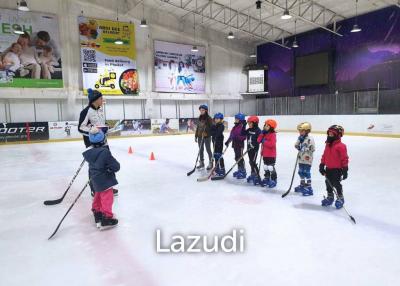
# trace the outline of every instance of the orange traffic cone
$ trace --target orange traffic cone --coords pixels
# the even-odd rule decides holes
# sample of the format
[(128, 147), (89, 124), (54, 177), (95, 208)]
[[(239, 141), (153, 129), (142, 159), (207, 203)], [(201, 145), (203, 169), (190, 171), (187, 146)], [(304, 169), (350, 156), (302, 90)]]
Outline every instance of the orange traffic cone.
[(155, 157), (153, 152), (151, 152), (150, 159), (148, 160), (155, 160)]
[(133, 154), (133, 150), (131, 146), (130, 146), (128, 150), (128, 154)]

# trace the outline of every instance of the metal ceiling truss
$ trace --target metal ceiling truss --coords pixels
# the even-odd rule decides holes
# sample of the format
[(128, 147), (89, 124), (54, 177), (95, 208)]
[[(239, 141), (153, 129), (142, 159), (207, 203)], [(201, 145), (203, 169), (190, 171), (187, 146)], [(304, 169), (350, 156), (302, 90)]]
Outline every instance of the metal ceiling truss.
[[(310, 0), (288, 0), (288, 9), (290, 14), (297, 19), (313, 26), (317, 28), (320, 28), (339, 36), (343, 36), (335, 30), (328, 27), (329, 25), (334, 24), (334, 22), (340, 21), (345, 19), (345, 17), (321, 5), (314, 1)], [(283, 4), (278, 3), (278, 0), (264, 0), (264, 2), (271, 6), (280, 10), (283, 12), (285, 9), (285, 1), (281, 1)]]
[[(158, 0), (169, 5), (187, 12), (187, 13), (180, 18), (182, 19), (191, 14), (202, 17), (202, 24), (211, 23), (224, 25), (227, 28), (263, 41), (268, 42), (289, 49), (291, 48), (277, 41), (292, 35), (292, 33), (288, 31), (273, 25), (265, 21), (258, 19), (250, 14), (250, 10), (251, 8), (255, 9), (255, 4), (248, 8), (240, 11), (219, 3), (213, 0)], [(268, 36), (272, 32), (272, 35)]]

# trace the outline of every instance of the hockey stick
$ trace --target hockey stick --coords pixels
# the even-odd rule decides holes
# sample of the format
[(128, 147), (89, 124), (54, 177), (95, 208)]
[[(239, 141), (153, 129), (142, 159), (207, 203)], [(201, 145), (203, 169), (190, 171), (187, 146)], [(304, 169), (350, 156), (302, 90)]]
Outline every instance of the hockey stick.
[[(328, 179), (326, 175), (325, 176), (326, 181), (328, 184), (333, 190), (337, 198), (339, 198), (338, 193), (336, 189), (332, 184), (329, 179)], [(344, 205), (342, 206), (353, 223), (356, 224), (356, 220), (354, 218), (348, 211)]]
[(300, 154), (300, 150), (297, 154), (297, 156), (295, 165), (292, 176), (291, 182), (289, 187), (287, 191), (283, 194), (282, 193), (282, 198), (286, 197), (290, 192), (293, 184), (295, 174), (298, 164)]
[(225, 178), (233, 169), (242, 159), (243, 161), (244, 156), (253, 148), (251, 148), (247, 150), (234, 164), (228, 171), (224, 176), (218, 177), (212, 177), (211, 180), (221, 180), (225, 179)]
[(203, 177), (197, 178), (197, 181), (200, 182), (206, 181), (210, 179), (212, 176), (220, 161), (223, 157), (225, 153), (229, 147), (229, 144), (225, 149), (221, 155), (221, 156), (217, 161), (215, 165), (211, 171), (209, 175)]
[(61, 198), (54, 200), (48, 200), (44, 201), (44, 205), (53, 205), (61, 203), (71, 187), (76, 178), (77, 177), (85, 162), (85, 160), (83, 160), (75, 174)]
[(86, 188), (88, 186), (89, 182), (90, 181), (87, 181), (83, 188), (77, 196), (74, 201), (69, 208), (59, 223), (54, 231), (48, 239), (49, 240), (56, 234), (61, 225), (63, 221), (66, 217), (79, 198)]
[(202, 133), (201, 142), (198, 153), (195, 163), (194, 168), (186, 174), (188, 175), (186, 176), (189, 176), (193, 174), (195, 172), (197, 163), (199, 159), (201, 150), (203, 148), (204, 138), (204, 132), (205, 128), (204, 126)]

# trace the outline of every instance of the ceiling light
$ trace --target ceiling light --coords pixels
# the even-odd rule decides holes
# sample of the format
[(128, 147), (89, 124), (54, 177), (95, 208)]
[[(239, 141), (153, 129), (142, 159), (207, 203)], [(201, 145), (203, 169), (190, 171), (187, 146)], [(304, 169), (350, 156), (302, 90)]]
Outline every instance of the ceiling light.
[(30, 11), (29, 7), (28, 6), (26, 1), (25, 0), (21, 0), (18, 4), (17, 2), (18, 10), (26, 12), (26, 11)]
[(192, 49), (190, 50), (193, 52), (198, 52), (198, 49), (196, 45), (193, 45)]
[(144, 28), (148, 27), (146, 19), (142, 19), (140, 25), (140, 27)]
[(282, 16), (281, 15), (281, 19), (286, 20), (291, 19), (292, 17), (290, 14), (288, 9), (285, 9), (285, 10)]
[(354, 33), (362, 31), (362, 29), (356, 24), (354, 24), (352, 29), (351, 32), (352, 33)]
[(251, 58), (255, 58), (258, 56), (254, 53), (252, 53), (252, 55), (251, 53), (249, 57)]
[(296, 39), (293, 41), (292, 47), (294, 48), (298, 48), (299, 47)]
[(13, 33), (19, 35), (21, 35), (25, 33), (21, 28), (19, 25), (14, 31), (13, 29)]
[(235, 37), (232, 31), (231, 30), (228, 34), (227, 38), (230, 39), (234, 39)]

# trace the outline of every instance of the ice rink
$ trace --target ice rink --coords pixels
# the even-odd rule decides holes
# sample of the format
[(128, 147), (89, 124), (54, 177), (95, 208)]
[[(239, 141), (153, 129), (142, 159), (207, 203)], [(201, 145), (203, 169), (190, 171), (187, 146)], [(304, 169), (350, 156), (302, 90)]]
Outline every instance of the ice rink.
[[(114, 211), (121, 224), (112, 230), (100, 231), (95, 228), (92, 216), (90, 191), (86, 190), (52, 240), (47, 239), (87, 180), (87, 166), (83, 169), (63, 202), (54, 206), (44, 206), (42, 201), (61, 197), (82, 159), (83, 142), (48, 143), (0, 146), (0, 207), (0, 285), (59, 286), (84, 285), (186, 286), (263, 285), (273, 286), (316, 285), (400, 285), (400, 226), (399, 139), (344, 136), (343, 142), (347, 144), (350, 158), (349, 177), (344, 183), (345, 205), (357, 221), (357, 225), (352, 224), (343, 209), (321, 208), (320, 202), (325, 192), (323, 177), (318, 173), (319, 160), (324, 146), (325, 135), (314, 135), (317, 147), (313, 169), (314, 197), (305, 197), (292, 193), (282, 200), (281, 195), (289, 186), (297, 151), (293, 147), (297, 133), (278, 133), (278, 156), (277, 160), (278, 186), (272, 190), (253, 186), (230, 176), (223, 181), (196, 182), (196, 178), (205, 174), (198, 172), (187, 178), (186, 173), (192, 169), (197, 152), (193, 135), (115, 139), (108, 141), (114, 156), (121, 162), (121, 171), (117, 173), (119, 194), (115, 200)], [(245, 252), (234, 254), (156, 254), (156, 228), (161, 228), (165, 240), (170, 241), (171, 234), (226, 234), (234, 228), (245, 229)], [(227, 168), (233, 163), (233, 149), (225, 155)], [(149, 161), (151, 151), (155, 153), (156, 161)], [(133, 148), (134, 154), (128, 155), (129, 145)]]

